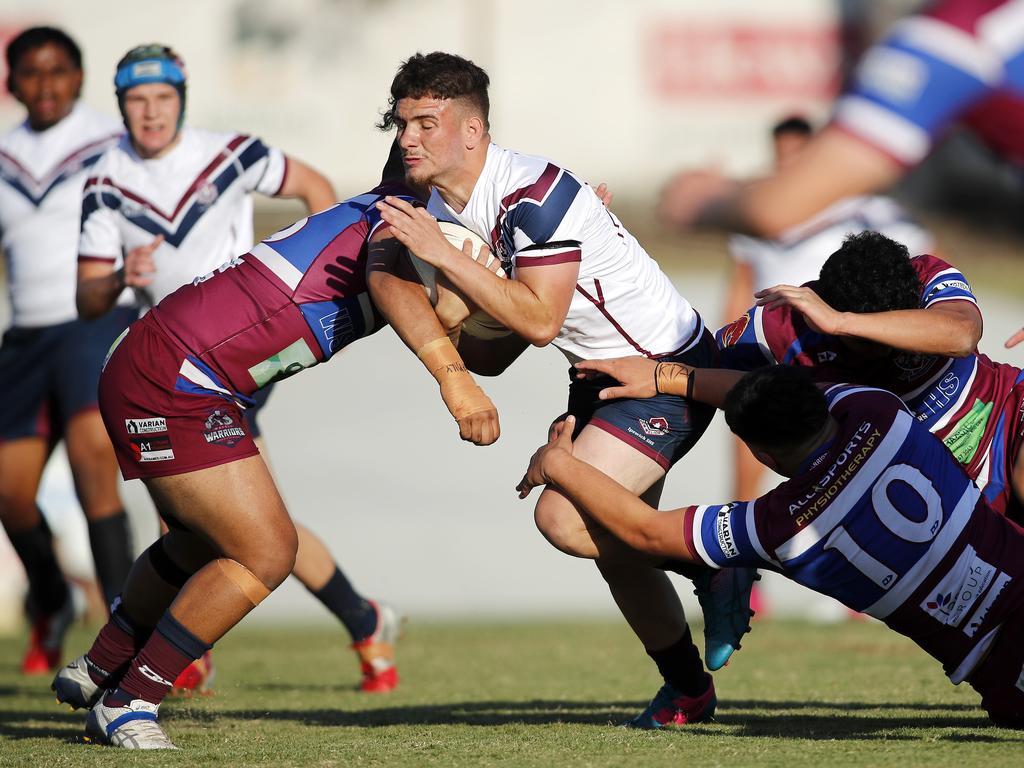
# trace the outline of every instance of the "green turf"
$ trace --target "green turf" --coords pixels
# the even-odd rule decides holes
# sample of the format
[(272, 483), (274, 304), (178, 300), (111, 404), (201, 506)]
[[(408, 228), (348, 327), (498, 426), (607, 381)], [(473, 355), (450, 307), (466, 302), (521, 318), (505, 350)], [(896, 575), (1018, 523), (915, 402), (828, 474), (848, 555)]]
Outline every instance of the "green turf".
[[(611, 726), (642, 708), (657, 686), (656, 674), (628, 632), (616, 623), (412, 624), (399, 649), (403, 684), (394, 694), (370, 696), (355, 693), (356, 667), (337, 632), (327, 628), (243, 629), (223, 640), (215, 653), (219, 676), (216, 695), (168, 702), (160, 713), (167, 730), (185, 753), (126, 753), (80, 743), (82, 716), (56, 706), (45, 680), (20, 678), (13, 668), (21, 649), (21, 639), (0, 640), (0, 765), (44, 767), (109, 765), (200, 766), (543, 766), (771, 766), (874, 765), (974, 767), (1024, 766), (1024, 733), (990, 727), (977, 705), (979, 697), (966, 686), (952, 687), (936, 665), (910, 643), (875, 624), (856, 622), (829, 627), (777, 622), (761, 623), (730, 667), (716, 675), (720, 699), (717, 723), (666, 732), (635, 732)], [(90, 638), (79, 630), (68, 645), (79, 650)]]

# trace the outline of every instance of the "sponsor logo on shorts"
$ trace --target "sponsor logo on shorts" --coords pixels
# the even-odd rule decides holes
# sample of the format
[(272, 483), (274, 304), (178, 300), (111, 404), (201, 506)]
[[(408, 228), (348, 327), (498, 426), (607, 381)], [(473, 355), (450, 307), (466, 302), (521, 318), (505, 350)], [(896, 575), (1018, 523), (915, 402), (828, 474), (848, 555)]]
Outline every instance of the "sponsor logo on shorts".
[(126, 429), (129, 434), (147, 434), (158, 433), (167, 431), (166, 420), (164, 417), (153, 417), (155, 418), (137, 419), (125, 419), (125, 425)]
[(1013, 579), (1005, 573), (1000, 573), (975, 613), (963, 630), (968, 637), (973, 637), (982, 625), (989, 611), (994, 603), (1008, 583)]
[(730, 504), (720, 508), (717, 514), (716, 521), (716, 531), (718, 544), (727, 559), (736, 557), (740, 554), (735, 542), (732, 527), (731, 514), (734, 504)]
[(748, 314), (744, 314), (739, 318), (731, 323), (722, 330), (721, 343), (722, 347), (729, 347), (734, 345), (739, 341), (747, 327), (750, 319)]
[(957, 627), (971, 611), (978, 598), (988, 589), (997, 572), (996, 568), (979, 558), (973, 547), (967, 546), (961, 555), (920, 607), (927, 613), (941, 623)]
[(173, 460), (175, 456), (169, 435), (158, 435), (153, 437), (134, 437), (130, 438), (132, 450), (137, 461), (144, 463)]
[(670, 429), (668, 420), (664, 417), (653, 417), (647, 420), (640, 418), (638, 421), (642, 429), (647, 435), (658, 436), (663, 436), (669, 433)]
[(234, 424), (234, 419), (228, 414), (220, 410), (214, 410), (205, 421), (205, 431), (203, 435), (207, 443), (222, 445), (233, 448), (246, 434), (242, 428)]

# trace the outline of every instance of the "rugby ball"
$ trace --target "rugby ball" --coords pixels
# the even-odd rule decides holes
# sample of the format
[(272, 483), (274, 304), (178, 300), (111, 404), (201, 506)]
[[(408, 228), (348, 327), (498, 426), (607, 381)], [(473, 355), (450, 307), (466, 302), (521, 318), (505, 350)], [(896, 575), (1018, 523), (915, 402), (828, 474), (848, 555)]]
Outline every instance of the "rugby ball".
[[(481, 309), (470, 314), (463, 323), (462, 331), (477, 338), (484, 339), (493, 339), (510, 335), (512, 332)], [(466, 240), (471, 240), (473, 257), (477, 258), (482, 247), (488, 246), (478, 235), (467, 228), (453, 222), (439, 221), (438, 224), (446, 239), (461, 251)], [(410, 260), (428, 293), (432, 306), (437, 304), (436, 268), (409, 251)], [(496, 256), (490, 253), (486, 266), (493, 269)], [(507, 278), (500, 266), (495, 273), (502, 278)]]

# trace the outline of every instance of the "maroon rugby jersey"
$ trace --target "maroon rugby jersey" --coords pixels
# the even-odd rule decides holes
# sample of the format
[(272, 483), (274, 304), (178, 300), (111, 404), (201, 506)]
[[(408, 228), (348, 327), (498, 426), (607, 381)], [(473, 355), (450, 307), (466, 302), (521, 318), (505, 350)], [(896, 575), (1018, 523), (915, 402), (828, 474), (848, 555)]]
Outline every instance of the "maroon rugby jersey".
[(712, 568), (747, 566), (775, 570), (818, 592), (832, 596), (852, 609), (870, 614), (910, 638), (941, 663), (954, 684), (965, 679), (989, 647), (999, 626), (1013, 613), (1024, 609), (1024, 530), (991, 509), (960, 466), (894, 395), (874, 388), (836, 385), (826, 393), (830, 413), (839, 426), (835, 438), (807, 460), (803, 472), (755, 501), (688, 507), (683, 530), (691, 550)]
[(365, 277), (368, 238), (383, 223), (374, 204), (390, 193), (412, 201), (405, 188), (390, 185), (350, 199), (300, 221), (262, 241), (248, 253), (169, 295), (151, 311), (154, 320), (186, 353), (175, 388), (182, 391), (226, 394), (245, 402), (255, 390), (330, 358), (334, 353), (355, 340), (374, 333), (386, 324), (369, 299)]
[[(788, 306), (769, 309), (755, 307), (715, 333), (722, 352), (722, 367), (749, 370), (769, 364), (790, 364), (813, 368), (816, 379), (826, 382), (852, 381), (886, 389), (900, 396), (922, 424), (943, 441), (997, 510), (1004, 511), (1012, 493), (1009, 478), (1022, 438), (1022, 399), (1024, 395), (1024, 374), (1014, 366), (993, 361), (979, 351), (961, 359), (896, 351), (885, 357), (867, 357), (844, 344), (840, 338), (812, 331), (802, 314)], [(921, 255), (911, 260), (922, 284), (921, 309), (954, 300), (978, 304), (966, 279), (960, 271), (935, 256)], [(816, 281), (806, 284), (813, 289)]]

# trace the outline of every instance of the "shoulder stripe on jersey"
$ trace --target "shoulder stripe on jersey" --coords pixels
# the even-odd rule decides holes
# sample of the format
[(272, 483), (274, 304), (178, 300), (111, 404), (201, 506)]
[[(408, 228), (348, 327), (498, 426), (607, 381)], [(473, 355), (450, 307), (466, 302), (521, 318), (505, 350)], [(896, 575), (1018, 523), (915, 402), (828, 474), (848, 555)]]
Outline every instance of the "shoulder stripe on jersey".
[(1024, 5), (1016, 2), (1008, 2), (987, 12), (977, 20), (976, 28), (981, 38), (994, 48), (1005, 61), (1009, 61), (1024, 53)]
[(38, 208), (52, 190), (82, 169), (93, 166), (106, 150), (122, 134), (116, 133), (92, 142), (77, 149), (61, 160), (43, 178), (37, 179), (21, 165), (15, 157), (0, 149), (0, 180), (6, 181), (12, 189), (16, 190)]
[(946, 555), (957, 540), (969, 521), (981, 494), (974, 484), (968, 481), (964, 492), (948, 519), (926, 552), (910, 570), (899, 579), (895, 583), (886, 594), (863, 611), (876, 618), (884, 619), (903, 604), (932, 572)]
[(764, 328), (764, 307), (758, 305), (754, 310), (754, 331), (758, 346), (766, 360), (770, 363), (774, 364), (778, 363), (768, 343)]
[[(516, 227), (525, 233), (533, 242), (542, 244), (553, 235), (580, 188), (580, 184), (569, 174), (549, 162), (538, 180), (511, 193), (503, 198), (499, 207), (497, 219), (491, 233), (491, 243), (503, 241), (509, 253), (514, 252), (512, 232)], [(540, 217), (535, 214), (543, 212)], [(515, 222), (509, 220), (510, 215)]]
[(690, 540), (692, 538), (693, 550), (707, 566), (717, 569), (722, 568), (709, 554), (704, 546), (702, 533), (703, 521), (706, 514), (709, 508), (707, 505), (699, 505), (694, 508), (692, 526), (690, 530)]
[(283, 256), (267, 244), (261, 242), (255, 245), (249, 252), (251, 256), (265, 266), (292, 290), (296, 290), (302, 279), (303, 273)]
[(935, 18), (917, 15), (906, 18), (893, 25), (891, 39), (926, 54), (989, 85), (996, 85), (1003, 75), (1003, 63), (974, 37), (965, 31)]
[(915, 165), (927, 154), (931, 145), (931, 139), (926, 131), (916, 124), (861, 96), (848, 94), (839, 100), (835, 113), (835, 119), (840, 127), (880, 149), (903, 165)]
[[(783, 562), (795, 559), (808, 551), (833, 530), (885, 469), (902, 446), (913, 423), (913, 418), (905, 410), (899, 412), (888, 431), (849, 484), (839, 492), (821, 514), (795, 535), (780, 545), (775, 552), (779, 560)], [(832, 405), (851, 393), (866, 390), (860, 388), (837, 395)]]
[(554, 265), (566, 263), (581, 262), (581, 250), (577, 248), (576, 250), (563, 251), (559, 253), (540, 256), (526, 256), (518, 255), (516, 259), (516, 268)]

